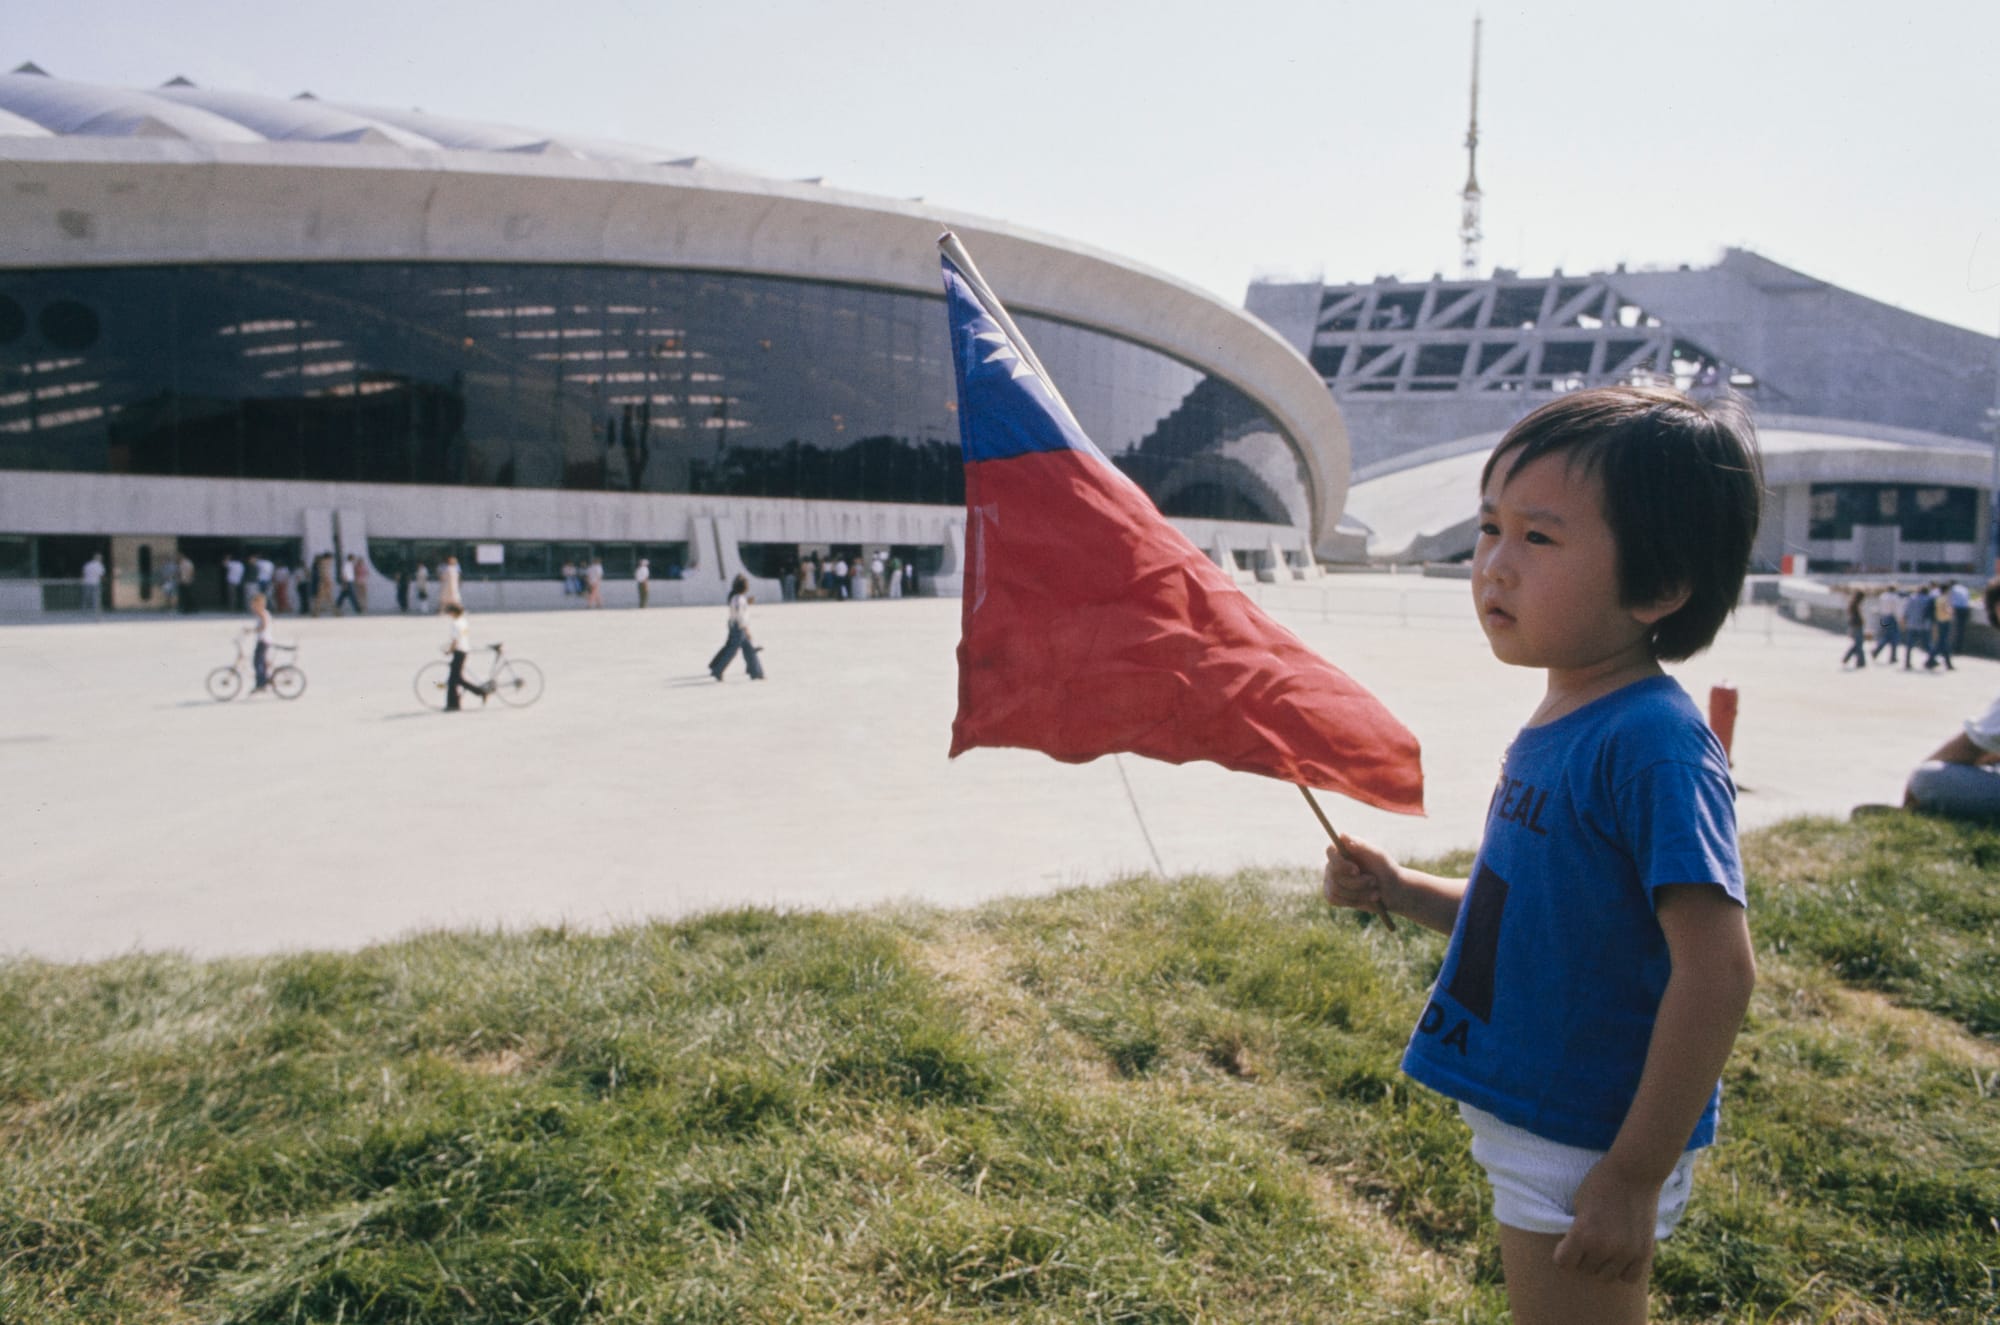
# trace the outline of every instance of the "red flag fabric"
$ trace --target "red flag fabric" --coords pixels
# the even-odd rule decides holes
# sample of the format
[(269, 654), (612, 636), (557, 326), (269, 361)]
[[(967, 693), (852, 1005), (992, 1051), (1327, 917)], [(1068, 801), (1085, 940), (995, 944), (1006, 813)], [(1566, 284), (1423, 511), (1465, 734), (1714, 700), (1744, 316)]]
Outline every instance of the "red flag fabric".
[(978, 281), (944, 258), (958, 376), (968, 515), (957, 709), (950, 754), (982, 746), (1029, 748), (1071, 763), (1123, 751), (1179, 763), (1200, 760), (1340, 793), (1393, 812), (1423, 813), (1419, 742), (1378, 700), (1262, 611), (1085, 438), (1004, 315), (989, 312)]

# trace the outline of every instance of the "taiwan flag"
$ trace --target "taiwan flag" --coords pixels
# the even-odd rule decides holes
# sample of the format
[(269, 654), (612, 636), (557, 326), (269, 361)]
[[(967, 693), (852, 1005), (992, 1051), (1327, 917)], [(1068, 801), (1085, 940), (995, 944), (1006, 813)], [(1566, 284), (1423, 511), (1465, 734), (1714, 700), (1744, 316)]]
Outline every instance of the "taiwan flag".
[(1389, 811), (1423, 813), (1418, 741), (1379, 701), (1263, 612), (1223, 571), (1157, 512), (1149, 498), (1092, 444), (953, 235), (940, 240), (957, 385), (968, 506), (957, 705), (950, 754), (978, 747), (1026, 747), (1072, 763), (1122, 751), (1182, 764), (1198, 760), (1340, 793)]

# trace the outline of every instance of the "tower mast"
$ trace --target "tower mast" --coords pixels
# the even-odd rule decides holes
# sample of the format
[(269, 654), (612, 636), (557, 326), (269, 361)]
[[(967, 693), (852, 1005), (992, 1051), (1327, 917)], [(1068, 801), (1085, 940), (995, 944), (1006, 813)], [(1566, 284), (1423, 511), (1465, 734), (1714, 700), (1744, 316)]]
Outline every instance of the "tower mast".
[(1461, 274), (1467, 277), (1477, 277), (1480, 265), (1480, 242), (1483, 237), (1481, 226), (1481, 192), (1476, 175), (1476, 155), (1478, 143), (1478, 125), (1477, 121), (1480, 45), (1482, 19), (1476, 16), (1474, 27), (1470, 120), (1465, 143), (1468, 153), (1468, 176), (1463, 190), (1459, 234), (1461, 242)]

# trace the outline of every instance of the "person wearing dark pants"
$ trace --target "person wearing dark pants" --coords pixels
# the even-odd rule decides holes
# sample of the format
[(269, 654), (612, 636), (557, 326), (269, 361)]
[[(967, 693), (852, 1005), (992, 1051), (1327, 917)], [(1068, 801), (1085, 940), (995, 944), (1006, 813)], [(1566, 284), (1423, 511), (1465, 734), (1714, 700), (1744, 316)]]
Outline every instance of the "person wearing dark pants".
[(445, 712), (455, 712), (461, 709), (461, 692), (468, 690), (480, 696), (483, 702), (492, 692), (492, 685), (468, 682), (464, 677), (464, 665), (469, 648), (470, 630), (469, 618), (461, 604), (455, 602), (446, 604), (444, 610), (450, 621), (451, 637), (443, 649), (450, 655), (450, 668), (447, 682)]
[(747, 672), (752, 680), (765, 679), (758, 651), (751, 638), (747, 622), (748, 607), (754, 600), (748, 591), (747, 577), (740, 574), (734, 578), (728, 603), (728, 632), (724, 645), (712, 659), (708, 669), (715, 681), (722, 682), (726, 668), (740, 649), (743, 655)]

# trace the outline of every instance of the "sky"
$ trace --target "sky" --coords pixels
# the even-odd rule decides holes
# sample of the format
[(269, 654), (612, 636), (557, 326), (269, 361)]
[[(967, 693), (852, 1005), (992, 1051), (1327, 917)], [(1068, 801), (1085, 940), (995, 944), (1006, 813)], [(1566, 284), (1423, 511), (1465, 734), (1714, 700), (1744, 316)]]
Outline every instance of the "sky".
[(996, 218), (1123, 255), (1240, 304), (1252, 278), (1351, 280), (1457, 274), (1474, 9), (1483, 17), (1478, 177), (1484, 191), (1484, 262), (1529, 273), (1708, 264), (1733, 245), (1907, 310), (1993, 335), (2000, 332), (2000, 4), (1992, 0), (1718, 0), (1474, 3), (1470, 0), (1030, 0), (976, 4), (907, 0), (342, 0), (312, 4), (288, 0), (0, 0), (0, 69), (31, 60), (58, 76), (139, 88), (182, 75), (206, 87), (426, 110), (547, 130), (621, 138), (750, 169)]

